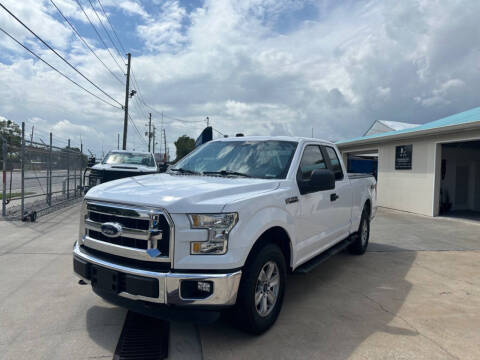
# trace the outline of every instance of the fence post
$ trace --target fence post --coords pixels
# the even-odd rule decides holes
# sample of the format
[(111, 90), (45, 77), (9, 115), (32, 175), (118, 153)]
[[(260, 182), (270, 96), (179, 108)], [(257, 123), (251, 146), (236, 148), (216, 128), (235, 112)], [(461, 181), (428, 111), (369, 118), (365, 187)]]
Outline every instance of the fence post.
[(74, 198), (78, 197), (77, 196), (77, 166), (78, 168), (77, 162), (78, 160), (77, 155), (76, 157), (74, 153), (75, 158), (73, 163), (74, 165)]
[(3, 173), (2, 178), (3, 182), (2, 203), (2, 216), (5, 217), (6, 215), (6, 203), (7, 199), (6, 186), (6, 173), (7, 167), (6, 169), (7, 157), (7, 147), (6, 138), (5, 138), (0, 135), (2, 139), (2, 148), (3, 168)]
[(47, 193), (48, 205), (51, 206), (52, 194), (52, 133), (50, 132), (49, 136), (50, 140), (49, 145), (49, 163), (48, 168), (47, 187)]
[(25, 197), (24, 199), (25, 195), (24, 188), (25, 190), (24, 183), (24, 178), (25, 158), (25, 122), (22, 122), (22, 129), (21, 150), (21, 218), (23, 221), (24, 215), (24, 211), (25, 203), (24, 205)]
[(79, 166), (80, 170), (80, 187), (81, 191), (80, 195), (84, 194), (83, 193), (83, 185), (84, 187), (83, 180), (83, 143), (81, 143), (80, 150), (80, 162)]
[(67, 199), (69, 199), (69, 195), (70, 173), (70, 164), (69, 160), (70, 154), (69, 155), (70, 149), (70, 139), (68, 139), (67, 159)]

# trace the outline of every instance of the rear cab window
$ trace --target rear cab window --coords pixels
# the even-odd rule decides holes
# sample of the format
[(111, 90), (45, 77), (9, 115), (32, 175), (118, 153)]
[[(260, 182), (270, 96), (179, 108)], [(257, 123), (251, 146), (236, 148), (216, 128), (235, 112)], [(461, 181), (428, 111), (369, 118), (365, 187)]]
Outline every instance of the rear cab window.
[(344, 175), (342, 167), (339, 159), (337, 153), (333, 147), (327, 146), (323, 146), (323, 148), (329, 167), (329, 169), (333, 171), (335, 175), (335, 181), (339, 181), (344, 179)]

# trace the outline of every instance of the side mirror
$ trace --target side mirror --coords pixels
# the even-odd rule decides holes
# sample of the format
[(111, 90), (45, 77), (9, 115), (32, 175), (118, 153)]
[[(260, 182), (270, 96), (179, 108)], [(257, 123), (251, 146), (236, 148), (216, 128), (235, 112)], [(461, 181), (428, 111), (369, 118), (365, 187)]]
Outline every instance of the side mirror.
[(332, 170), (324, 169), (316, 169), (311, 173), (311, 178), (309, 182), (309, 191), (312, 192), (331, 190), (335, 188), (335, 175)]

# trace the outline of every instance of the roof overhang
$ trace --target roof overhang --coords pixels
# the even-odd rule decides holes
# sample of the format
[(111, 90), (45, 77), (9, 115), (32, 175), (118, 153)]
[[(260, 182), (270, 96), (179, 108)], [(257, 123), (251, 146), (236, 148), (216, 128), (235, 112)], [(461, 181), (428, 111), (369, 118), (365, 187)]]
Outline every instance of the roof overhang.
[(402, 132), (379, 136), (369, 137), (370, 138), (341, 142), (336, 144), (339, 149), (345, 149), (365, 145), (382, 143), (407, 139), (422, 137), (432, 136), (440, 134), (445, 134), (468, 130), (473, 129), (480, 130), (480, 121), (476, 121), (465, 123), (452, 125), (414, 131)]

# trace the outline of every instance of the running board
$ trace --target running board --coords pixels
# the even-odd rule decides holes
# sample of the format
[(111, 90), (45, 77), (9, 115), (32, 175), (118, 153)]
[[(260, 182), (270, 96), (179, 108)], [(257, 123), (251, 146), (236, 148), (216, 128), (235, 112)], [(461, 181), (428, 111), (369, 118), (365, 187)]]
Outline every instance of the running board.
[(319, 265), (328, 259), (332, 256), (340, 252), (350, 245), (355, 239), (355, 236), (351, 236), (329, 248), (315, 257), (303, 264), (293, 271), (294, 274), (305, 274), (310, 272), (314, 269)]

